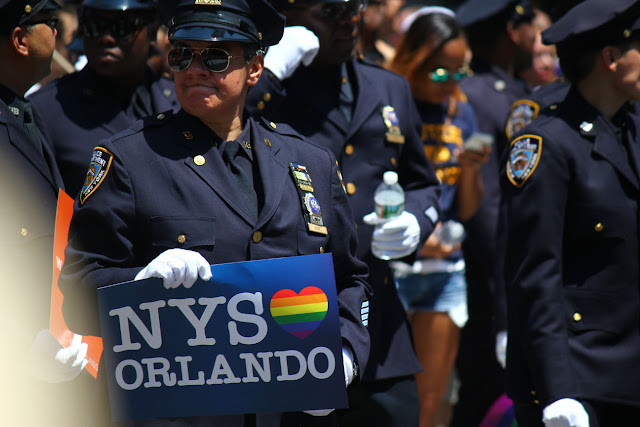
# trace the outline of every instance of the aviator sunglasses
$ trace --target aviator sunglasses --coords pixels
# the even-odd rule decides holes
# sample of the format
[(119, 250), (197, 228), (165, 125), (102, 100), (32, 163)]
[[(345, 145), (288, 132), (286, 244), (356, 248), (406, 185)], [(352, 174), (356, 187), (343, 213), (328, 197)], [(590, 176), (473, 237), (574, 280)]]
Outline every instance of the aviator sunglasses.
[(439, 68), (427, 74), (430, 80), (436, 83), (443, 83), (448, 81), (452, 79), (457, 82), (458, 82), (470, 74), (469, 68), (465, 66), (457, 69), (458, 70), (450, 70), (443, 68)]
[(178, 47), (168, 51), (168, 63), (171, 69), (175, 71), (184, 71), (191, 65), (194, 54), (199, 54), (204, 65), (212, 72), (224, 72), (228, 67), (232, 58), (244, 58), (244, 56), (232, 56), (224, 50), (219, 48), (206, 48), (199, 50), (183, 47)]

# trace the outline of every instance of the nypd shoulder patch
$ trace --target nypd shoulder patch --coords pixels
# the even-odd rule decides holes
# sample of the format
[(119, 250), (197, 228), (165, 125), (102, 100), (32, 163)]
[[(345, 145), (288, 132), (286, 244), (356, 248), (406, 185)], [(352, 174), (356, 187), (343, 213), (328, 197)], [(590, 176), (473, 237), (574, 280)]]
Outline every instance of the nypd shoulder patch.
[(527, 180), (534, 172), (539, 162), (541, 156), (542, 142), (542, 137), (535, 135), (522, 135), (512, 142), (508, 158), (506, 171), (508, 179), (517, 187), (522, 187)]
[(107, 174), (110, 168), (112, 162), (113, 156), (109, 151), (101, 147), (96, 147), (92, 155), (91, 163), (80, 194), (80, 201), (82, 205), (92, 193), (100, 186)]
[(514, 103), (508, 118), (505, 132), (507, 137), (509, 140), (518, 132), (534, 120), (538, 115), (540, 107), (536, 102), (526, 99), (521, 99)]

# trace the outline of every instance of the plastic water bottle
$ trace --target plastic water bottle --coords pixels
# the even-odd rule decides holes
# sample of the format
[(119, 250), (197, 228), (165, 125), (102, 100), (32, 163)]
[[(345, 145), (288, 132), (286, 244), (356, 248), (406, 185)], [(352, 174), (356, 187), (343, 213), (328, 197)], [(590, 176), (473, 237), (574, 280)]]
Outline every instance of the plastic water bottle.
[(457, 244), (461, 243), (464, 238), (465, 232), (464, 226), (460, 223), (456, 221), (451, 220), (443, 222), (440, 228), (436, 232), (436, 237), (440, 243), (445, 244), (452, 246), (456, 246)]
[(379, 185), (374, 194), (375, 211), (380, 218), (391, 218), (399, 215), (404, 211), (405, 199), (404, 191), (398, 183), (398, 176), (396, 172), (392, 171), (388, 171), (383, 174), (383, 182)]

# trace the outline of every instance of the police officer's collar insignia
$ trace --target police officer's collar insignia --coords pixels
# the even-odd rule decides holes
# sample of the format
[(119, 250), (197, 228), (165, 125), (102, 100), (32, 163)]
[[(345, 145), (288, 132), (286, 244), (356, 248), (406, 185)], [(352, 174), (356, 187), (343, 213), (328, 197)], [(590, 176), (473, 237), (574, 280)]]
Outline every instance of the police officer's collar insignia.
[(517, 187), (522, 187), (526, 181), (534, 172), (539, 162), (541, 154), (542, 138), (536, 135), (522, 135), (512, 142), (507, 164), (507, 176), (511, 183)]
[(313, 193), (313, 188), (311, 185), (311, 179), (305, 166), (293, 163), (289, 163), (289, 167), (293, 178), (296, 184), (302, 207), (303, 215), (309, 231), (320, 234), (327, 235), (328, 233), (326, 226), (324, 226), (320, 205)]
[(195, 0), (194, 4), (205, 5), (209, 5), (220, 6), (221, 4), (221, 0)]
[(386, 134), (386, 140), (391, 143), (404, 144), (405, 140), (404, 136), (401, 133), (400, 129), (398, 125), (398, 118), (393, 107), (389, 106), (382, 107), (382, 114), (383, 120), (388, 130)]
[(105, 149), (101, 147), (96, 147), (94, 150), (88, 172), (84, 184), (80, 193), (80, 201), (82, 205), (92, 193), (96, 191), (106, 176), (112, 163), (113, 155)]
[(16, 107), (10, 106), (8, 106), (9, 110), (16, 116), (19, 116), (20, 114), (20, 109)]
[(587, 133), (591, 132), (594, 126), (593, 123), (592, 123), (584, 121), (580, 124), (580, 128), (583, 132)]
[(526, 126), (537, 117), (540, 109), (540, 105), (533, 101), (525, 99), (522, 99), (515, 102), (512, 107), (507, 123), (505, 132), (509, 140), (518, 132)]

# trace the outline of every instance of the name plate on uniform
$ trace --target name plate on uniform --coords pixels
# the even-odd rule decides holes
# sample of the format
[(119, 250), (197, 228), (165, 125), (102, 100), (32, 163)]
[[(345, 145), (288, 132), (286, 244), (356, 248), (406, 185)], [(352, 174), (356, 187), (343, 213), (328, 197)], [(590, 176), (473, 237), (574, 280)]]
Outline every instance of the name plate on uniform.
[(101, 325), (104, 342), (104, 353), (113, 421), (138, 419), (290, 411), (347, 407), (342, 358), (337, 297), (331, 253), (214, 265), (210, 282), (197, 281), (191, 288), (165, 289), (161, 279), (153, 278), (107, 286), (98, 290)]

